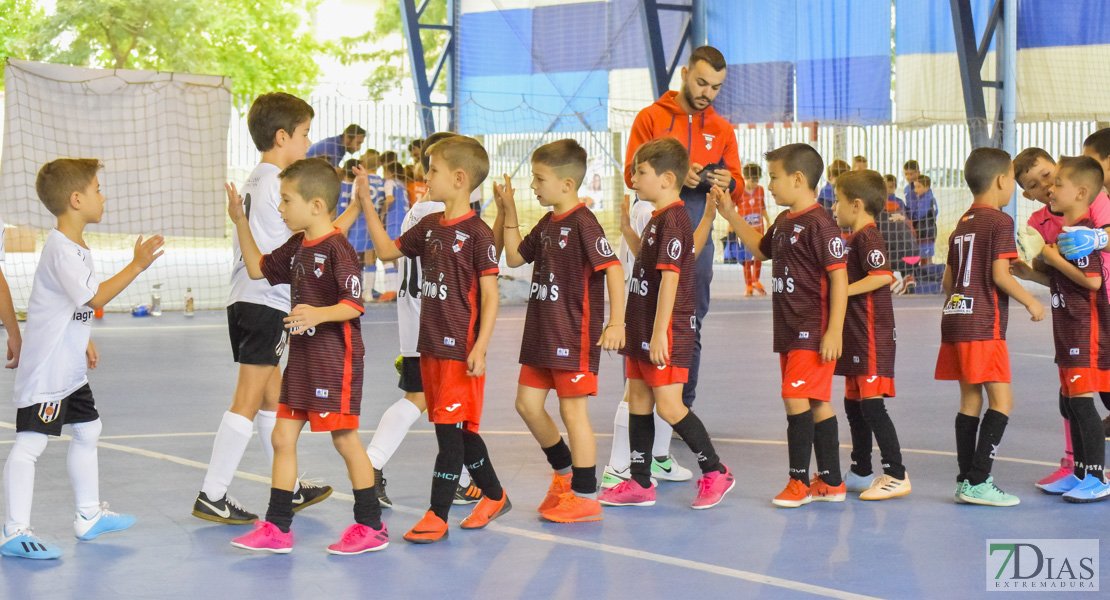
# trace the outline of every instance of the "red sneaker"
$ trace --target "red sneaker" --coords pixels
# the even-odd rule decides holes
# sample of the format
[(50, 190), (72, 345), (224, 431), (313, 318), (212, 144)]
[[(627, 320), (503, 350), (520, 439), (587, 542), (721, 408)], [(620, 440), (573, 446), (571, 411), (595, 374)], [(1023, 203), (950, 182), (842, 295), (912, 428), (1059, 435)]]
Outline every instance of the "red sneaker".
[(501, 500), (495, 501), (484, 495), (473, 510), (471, 514), (462, 521), (460, 526), (464, 529), (477, 529), (484, 528), (489, 522), (510, 511), (512, 507), (511, 503), (508, 499), (507, 492), (503, 491)]
[(807, 504), (812, 500), (809, 486), (801, 480), (791, 478), (783, 491), (772, 500), (772, 503), (777, 506), (790, 508), (797, 507)]
[(833, 487), (824, 482), (820, 476), (814, 476), (810, 483), (810, 496), (813, 501), (842, 502), (846, 499), (846, 486), (843, 481), (837, 486)]
[(551, 509), (542, 513), (542, 517), (549, 521), (563, 523), (598, 521), (602, 519), (602, 507), (598, 499), (589, 499), (580, 497), (568, 491), (561, 496), (559, 504)]
[(562, 495), (571, 491), (571, 482), (572, 474), (561, 475), (555, 472), (552, 477), (552, 481), (544, 499), (538, 507), (538, 511), (542, 514), (557, 507), (560, 503)]
[(446, 522), (438, 517), (435, 513), (429, 510), (419, 522), (408, 532), (403, 536), (405, 540), (413, 543), (422, 544), (428, 544), (438, 542), (448, 538), (448, 527)]

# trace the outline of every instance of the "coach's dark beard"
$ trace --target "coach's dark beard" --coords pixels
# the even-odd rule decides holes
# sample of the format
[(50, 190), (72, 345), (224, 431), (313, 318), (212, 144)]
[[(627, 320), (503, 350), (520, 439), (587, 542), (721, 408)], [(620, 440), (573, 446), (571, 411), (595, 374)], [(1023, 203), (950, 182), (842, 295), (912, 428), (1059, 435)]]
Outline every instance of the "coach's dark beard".
[(681, 91), (684, 99), (690, 107), (696, 110), (704, 110), (713, 104), (711, 99), (704, 97), (699, 98), (707, 102), (705, 108), (697, 109), (695, 102), (695, 98), (693, 98), (687, 86), (683, 84)]

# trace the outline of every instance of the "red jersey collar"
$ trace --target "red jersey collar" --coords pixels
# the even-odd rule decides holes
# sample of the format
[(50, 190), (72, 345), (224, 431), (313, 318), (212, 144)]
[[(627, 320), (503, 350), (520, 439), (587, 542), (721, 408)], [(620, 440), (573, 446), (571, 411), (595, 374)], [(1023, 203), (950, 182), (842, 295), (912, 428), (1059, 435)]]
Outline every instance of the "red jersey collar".
[(801, 211), (795, 213), (791, 213), (788, 208), (785, 212), (786, 214), (786, 218), (791, 219), (798, 217), (819, 208), (824, 209), (819, 203), (815, 202), (812, 206)]
[(461, 222), (475, 215), (473, 208), (466, 213), (454, 219), (450, 220), (446, 220), (441, 217), (440, 220), (440, 226), (451, 226)]
[(586, 204), (581, 202), (576, 205), (566, 212), (560, 215), (556, 215), (552, 211), (552, 221), (560, 221), (569, 216), (581, 208)]
[(312, 240), (308, 240), (306, 236), (302, 241), (302, 246), (309, 247), (317, 245), (325, 240), (330, 237), (341, 232), (339, 228), (333, 228), (332, 231), (318, 238)]
[(672, 203), (661, 209), (653, 210), (652, 215), (653, 217), (658, 215), (673, 207), (677, 207), (684, 206), (684, 201), (679, 200), (673, 203)]

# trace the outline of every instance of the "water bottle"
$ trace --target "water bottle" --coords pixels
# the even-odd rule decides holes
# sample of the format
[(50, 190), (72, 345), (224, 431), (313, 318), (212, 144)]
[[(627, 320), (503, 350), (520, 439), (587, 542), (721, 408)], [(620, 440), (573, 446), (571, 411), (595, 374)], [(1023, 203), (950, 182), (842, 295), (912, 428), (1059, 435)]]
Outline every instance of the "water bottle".
[(189, 317), (193, 317), (195, 313), (194, 312), (194, 299), (193, 294), (190, 286), (186, 292), (184, 302), (184, 316)]
[(153, 284), (151, 293), (152, 295), (150, 314), (154, 316), (161, 316), (162, 312), (162, 306), (161, 283)]

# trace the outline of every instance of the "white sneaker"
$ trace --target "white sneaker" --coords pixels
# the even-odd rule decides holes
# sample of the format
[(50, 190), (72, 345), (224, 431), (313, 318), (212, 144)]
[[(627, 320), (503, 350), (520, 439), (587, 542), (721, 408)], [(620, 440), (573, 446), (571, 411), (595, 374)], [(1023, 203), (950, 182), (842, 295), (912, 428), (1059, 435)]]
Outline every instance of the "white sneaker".
[[(608, 489), (630, 479), (630, 467), (619, 471), (608, 465), (606, 465), (600, 485), (600, 489)], [(654, 475), (651, 479), (652, 485), (659, 483)], [(687, 479), (691, 478), (687, 475)], [(653, 475), (655, 474), (653, 468)]]
[(89, 519), (84, 518), (79, 512), (75, 515), (74, 527), (76, 538), (83, 540), (89, 540), (93, 539), (101, 534), (126, 529), (133, 525), (137, 519), (132, 515), (121, 514), (108, 510), (108, 502), (102, 502), (95, 516)]
[(679, 465), (671, 456), (667, 456), (663, 461), (659, 461), (656, 457), (653, 457), (651, 468), (653, 478), (666, 481), (685, 481), (690, 480), (693, 476), (692, 471)]

